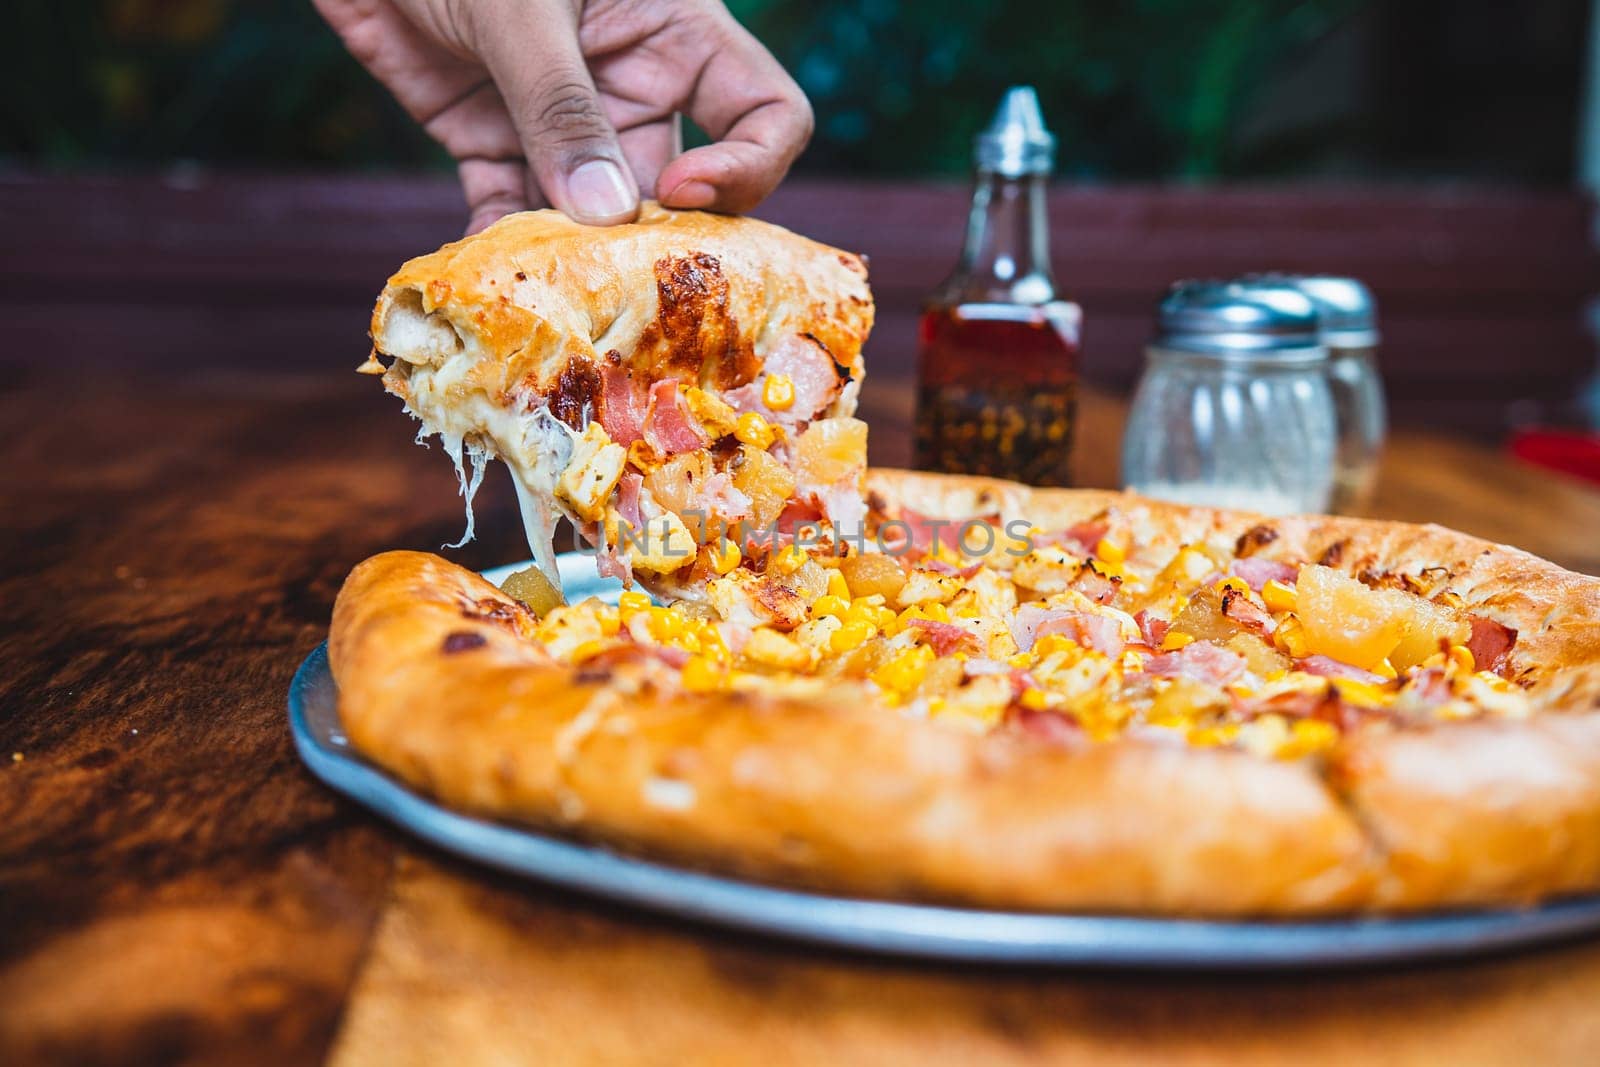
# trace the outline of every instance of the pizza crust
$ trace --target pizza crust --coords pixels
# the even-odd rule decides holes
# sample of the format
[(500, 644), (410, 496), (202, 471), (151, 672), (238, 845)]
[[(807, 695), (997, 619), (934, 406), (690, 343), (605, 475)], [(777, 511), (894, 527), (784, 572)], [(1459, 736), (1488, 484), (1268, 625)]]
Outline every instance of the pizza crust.
[(1270, 521), (1278, 533), (1261, 554), (1319, 557), (1340, 541), (1346, 570), (1365, 559), (1392, 568), (1446, 563), (1471, 607), (1521, 630), (1513, 659), (1544, 713), (1526, 722), (1476, 721), (1352, 737), (1324, 761), (1270, 762), (1236, 750), (1191, 748), (1134, 737), (1099, 744), (1049, 745), (1004, 731), (983, 735), (906, 716), (852, 682), (811, 697), (743, 694), (671, 696), (557, 664), (519, 635), (519, 608), (481, 578), (429, 554), (391, 551), (362, 563), (349, 577), (336, 602), (329, 648), (345, 727), (358, 750), (403, 780), (456, 808), (570, 834), (670, 862), (834, 892), (1002, 908), (1230, 916), (1295, 915), (1513, 903), (1600, 887), (1599, 583), (1522, 553), (1441, 529), (1338, 518), (1271, 520), (1094, 491), (1036, 490), (985, 479), (874, 471), (867, 486), (887, 503), (954, 518), (983, 513), (1025, 517), (1048, 529), (1118, 508), (1139, 528), (1138, 552), (1169, 553), (1186, 540), (1231, 545), (1251, 527)]

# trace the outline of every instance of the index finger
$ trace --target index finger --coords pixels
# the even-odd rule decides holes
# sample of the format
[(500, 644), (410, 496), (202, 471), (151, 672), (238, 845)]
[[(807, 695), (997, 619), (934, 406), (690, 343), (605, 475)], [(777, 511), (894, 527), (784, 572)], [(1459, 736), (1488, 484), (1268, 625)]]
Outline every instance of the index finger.
[(773, 190), (809, 140), (813, 127), (811, 107), (797, 84), (760, 43), (729, 16), (720, 40), (708, 55), (686, 107), (687, 112), (716, 142), (684, 153), (662, 170), (656, 186), (658, 198), (665, 206), (742, 212), (753, 208)]

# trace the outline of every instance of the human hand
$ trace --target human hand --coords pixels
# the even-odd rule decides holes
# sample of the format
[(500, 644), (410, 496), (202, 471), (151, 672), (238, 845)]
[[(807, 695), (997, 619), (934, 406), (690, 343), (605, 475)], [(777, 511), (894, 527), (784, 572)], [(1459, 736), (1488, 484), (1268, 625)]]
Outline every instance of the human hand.
[[(669, 207), (748, 211), (772, 191), (811, 135), (812, 114), (803, 93), (771, 55), (715, 0), (313, 0), (353, 54), (456, 159), (470, 213), (469, 234), (509, 212), (551, 204), (579, 222), (607, 226), (636, 218), (642, 188)], [(687, 113), (715, 142), (682, 153), (677, 116)]]

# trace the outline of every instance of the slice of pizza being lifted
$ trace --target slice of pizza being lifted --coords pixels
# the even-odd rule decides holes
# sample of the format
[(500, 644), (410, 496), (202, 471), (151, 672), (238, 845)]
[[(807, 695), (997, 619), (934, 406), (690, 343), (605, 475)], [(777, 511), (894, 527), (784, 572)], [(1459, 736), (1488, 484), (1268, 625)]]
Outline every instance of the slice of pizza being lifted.
[(670, 211), (647, 203), (638, 222), (601, 231), (549, 210), (510, 215), (482, 233), (407, 262), (389, 281), (372, 315), (373, 358), (362, 370), (377, 374), (388, 357), (382, 381), (422, 423), (421, 436), (438, 435), (455, 466), (468, 507), (467, 538), (472, 536), (472, 500), (489, 459), (502, 459), (512, 472), (531, 552), (541, 572), (558, 588), (552, 541), (563, 515), (595, 551), (600, 571), (678, 599), (704, 600), (709, 583), (778, 548), (804, 523), (819, 532), (859, 530), (865, 512), (860, 484), (866, 458), (866, 425), (853, 417), (862, 373), (861, 349), (873, 322), (873, 304), (860, 258), (755, 220)]

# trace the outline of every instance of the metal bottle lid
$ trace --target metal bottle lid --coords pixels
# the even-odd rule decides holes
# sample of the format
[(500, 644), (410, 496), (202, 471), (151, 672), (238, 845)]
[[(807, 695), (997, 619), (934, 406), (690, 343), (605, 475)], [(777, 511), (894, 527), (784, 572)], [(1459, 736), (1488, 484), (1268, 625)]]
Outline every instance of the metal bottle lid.
[(1049, 174), (1053, 166), (1055, 139), (1045, 126), (1036, 92), (1031, 86), (1017, 86), (1006, 90), (989, 127), (975, 137), (974, 148), (975, 161), (979, 169), (1012, 178)]
[(1331, 348), (1364, 348), (1376, 346), (1380, 338), (1376, 320), (1376, 306), (1371, 292), (1364, 284), (1352, 278), (1327, 275), (1298, 276), (1294, 283), (1317, 303), (1320, 318), (1322, 342)]
[(1176, 283), (1160, 306), (1155, 347), (1230, 359), (1292, 363), (1312, 363), (1325, 360), (1328, 353), (1319, 336), (1318, 308), (1309, 296), (1294, 285), (1273, 281), (1226, 281), (1207, 280)]

